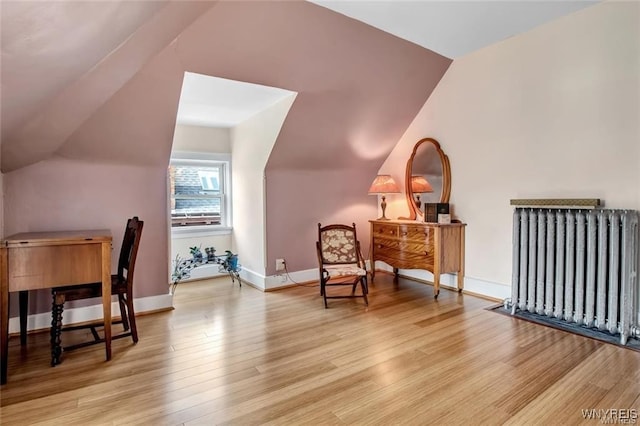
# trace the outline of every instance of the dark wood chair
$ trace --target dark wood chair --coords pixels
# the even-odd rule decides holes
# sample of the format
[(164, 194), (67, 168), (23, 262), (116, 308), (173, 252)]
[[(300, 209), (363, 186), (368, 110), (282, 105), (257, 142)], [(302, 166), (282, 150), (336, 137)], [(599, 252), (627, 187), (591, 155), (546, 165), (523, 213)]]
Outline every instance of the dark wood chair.
[[(121, 319), (112, 324), (123, 324), (124, 333), (112, 336), (113, 339), (131, 336), (134, 343), (138, 342), (138, 337), (135, 318), (133, 294), (133, 283), (135, 264), (144, 221), (139, 220), (137, 216), (127, 220), (123, 241), (118, 262), (117, 274), (111, 276), (112, 295), (117, 295), (121, 314)], [(102, 283), (92, 283), (90, 284), (58, 287), (52, 288), (52, 313), (51, 340), (52, 366), (59, 364), (62, 352), (61, 341), (61, 332), (89, 328), (95, 340), (89, 341), (65, 347), (66, 351), (105, 341), (97, 332), (97, 327), (104, 326), (104, 322), (94, 322), (76, 326), (62, 327), (62, 315), (65, 301), (102, 297)]]
[[(368, 290), (366, 266), (357, 237), (355, 223), (350, 226), (341, 224), (335, 224), (323, 226), (318, 222), (318, 240), (316, 244), (319, 265), (320, 285), (320, 292), (323, 297), (325, 308), (328, 308), (327, 299), (362, 297), (368, 306)], [(344, 286), (346, 285), (352, 286), (351, 295), (327, 295), (327, 286)], [(363, 291), (361, 295), (355, 294), (358, 283)]]

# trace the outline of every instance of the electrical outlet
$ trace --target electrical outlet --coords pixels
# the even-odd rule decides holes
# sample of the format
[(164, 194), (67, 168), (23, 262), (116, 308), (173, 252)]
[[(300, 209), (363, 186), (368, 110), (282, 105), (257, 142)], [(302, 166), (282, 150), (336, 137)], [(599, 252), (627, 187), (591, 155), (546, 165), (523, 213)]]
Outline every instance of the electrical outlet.
[(276, 259), (276, 271), (281, 271), (285, 270), (285, 260), (283, 259)]

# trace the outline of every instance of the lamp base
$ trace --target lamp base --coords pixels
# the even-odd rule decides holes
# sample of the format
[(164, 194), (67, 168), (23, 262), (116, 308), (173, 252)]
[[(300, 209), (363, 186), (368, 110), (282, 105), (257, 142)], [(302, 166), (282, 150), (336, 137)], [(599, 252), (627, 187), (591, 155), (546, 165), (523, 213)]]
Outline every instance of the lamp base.
[(381, 204), (382, 216), (376, 220), (391, 220), (387, 218), (385, 213), (387, 204), (386, 201), (386, 197), (383, 193)]

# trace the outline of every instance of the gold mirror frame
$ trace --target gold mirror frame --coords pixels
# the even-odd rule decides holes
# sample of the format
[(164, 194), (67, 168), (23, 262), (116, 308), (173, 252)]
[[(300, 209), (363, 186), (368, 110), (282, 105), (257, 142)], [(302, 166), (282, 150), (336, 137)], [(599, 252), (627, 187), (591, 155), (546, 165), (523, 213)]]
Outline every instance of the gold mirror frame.
[(412, 192), (411, 185), (413, 162), (420, 146), (424, 144), (433, 144), (435, 151), (439, 155), (442, 167), (442, 186), (439, 203), (449, 203), (451, 184), (451, 176), (449, 160), (447, 156), (442, 150), (438, 141), (432, 138), (425, 138), (418, 141), (414, 147), (411, 155), (407, 163), (405, 178), (405, 193), (410, 212), (408, 219), (415, 220), (418, 216), (423, 216), (423, 213), (417, 205)]

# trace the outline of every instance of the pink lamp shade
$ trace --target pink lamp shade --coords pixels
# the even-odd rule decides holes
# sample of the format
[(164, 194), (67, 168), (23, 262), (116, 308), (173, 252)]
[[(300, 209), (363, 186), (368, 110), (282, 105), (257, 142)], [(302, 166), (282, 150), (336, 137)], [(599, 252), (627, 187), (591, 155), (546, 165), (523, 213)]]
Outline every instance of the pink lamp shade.
[(371, 195), (378, 194), (395, 193), (399, 193), (400, 191), (398, 186), (391, 175), (378, 175), (374, 180), (369, 189), (368, 193)]
[(434, 192), (432, 187), (425, 177), (419, 175), (415, 175), (411, 177), (411, 189), (414, 194), (419, 193), (423, 193)]
[(386, 205), (387, 207), (386, 198), (386, 193), (400, 193), (399, 187), (394, 180), (390, 175), (378, 175), (374, 180), (368, 191), (370, 195), (382, 194), (382, 199), (381, 203), (382, 215), (378, 220), (389, 220), (385, 215)]
[(415, 198), (414, 202), (416, 203), (418, 210), (420, 210), (422, 204), (420, 198), (420, 194), (423, 193), (433, 192), (433, 189), (429, 182), (426, 179), (426, 178), (420, 175), (413, 175), (411, 178), (411, 191)]

